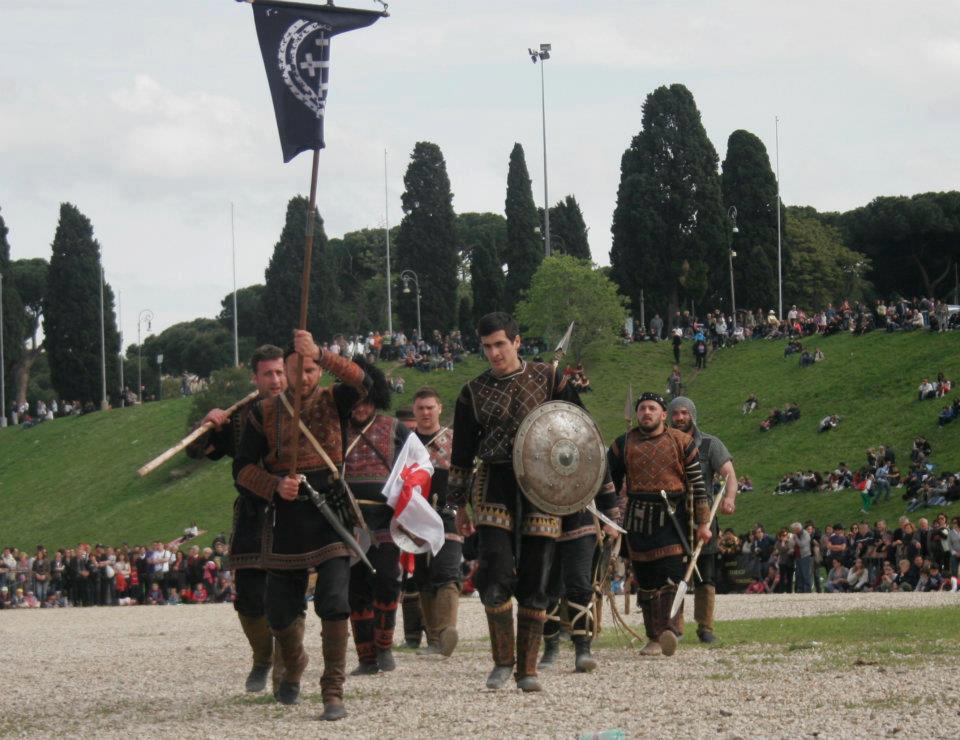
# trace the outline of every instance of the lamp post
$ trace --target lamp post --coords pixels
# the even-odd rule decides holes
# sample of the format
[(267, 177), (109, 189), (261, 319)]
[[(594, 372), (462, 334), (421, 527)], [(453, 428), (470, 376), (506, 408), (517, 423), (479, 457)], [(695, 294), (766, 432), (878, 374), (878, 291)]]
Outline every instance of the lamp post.
[(542, 119), (543, 145), (544, 187), (544, 234), (545, 256), (549, 257), (551, 253), (550, 226), (548, 189), (546, 132), (545, 119), (545, 103), (544, 62), (551, 57), (551, 43), (541, 43), (538, 51), (528, 47), (528, 53), (533, 63), (541, 62), (540, 68), (541, 72), (541, 97)]
[(240, 367), (238, 344), (238, 326), (237, 303), (236, 257), (234, 214), (234, 203), (231, 201), (231, 244), (232, 256), (233, 290), (232, 302), (233, 312), (233, 335), (234, 357), (234, 367)]
[(137, 397), (140, 403), (144, 403), (142, 395), (143, 389), (141, 369), (142, 363), (142, 352), (141, 329), (143, 322), (146, 321), (147, 331), (150, 331), (151, 325), (154, 315), (150, 309), (144, 309), (139, 312), (138, 317), (137, 343), (138, 349), (138, 363), (137, 367), (138, 371), (137, 375), (138, 383)]
[(421, 324), (421, 316), (420, 305), (421, 295), (418, 276), (413, 270), (407, 269), (400, 272), (400, 277), (403, 283), (403, 293), (408, 294), (411, 292), (410, 287), (410, 281), (413, 280), (416, 288), (416, 303), (417, 329), (418, 341), (423, 339)]
[[(736, 256), (736, 252), (732, 249), (732, 244), (728, 251), (729, 272), (730, 278), (731, 302), (732, 325), (735, 332), (737, 327), (734, 281), (734, 276), (732, 260)], [(737, 210), (736, 206), (731, 206), (728, 210), (728, 215), (732, 223), (732, 234), (735, 235), (739, 233), (737, 225)]]
[(5, 428), (7, 425), (7, 412), (5, 396), (5, 369), (4, 348), (3, 325), (3, 275), (0, 273), (0, 428)]
[(162, 364), (164, 356), (162, 353), (156, 356), (158, 367), (158, 400), (162, 402)]
[(118, 316), (117, 323), (118, 327), (119, 359), (118, 365), (119, 375), (119, 401), (122, 409), (125, 405), (124, 361), (123, 354), (123, 336), (122, 313), (122, 291), (118, 289)]
[(779, 117), (775, 116), (776, 171), (777, 193), (777, 259), (778, 281), (778, 318), (782, 323), (783, 319), (783, 294), (782, 271), (782, 239), (781, 216), (780, 212), (782, 207), (780, 191), (779, 152)]
[(100, 329), (101, 351), (101, 410), (106, 410), (108, 406), (106, 380), (105, 326), (103, 290), (105, 280), (103, 268), (101, 263), (100, 276), (99, 296), (100, 302)]

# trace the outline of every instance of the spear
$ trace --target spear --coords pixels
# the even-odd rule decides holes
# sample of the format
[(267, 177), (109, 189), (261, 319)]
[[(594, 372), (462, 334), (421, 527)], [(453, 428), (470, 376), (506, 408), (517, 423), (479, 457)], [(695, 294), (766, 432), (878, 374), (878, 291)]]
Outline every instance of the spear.
[[(627, 435), (630, 432), (633, 424), (634, 410), (634, 399), (631, 382), (628, 386), (624, 410), (624, 417)], [(625, 577), (624, 592), (624, 611), (628, 616), (630, 612), (630, 592), (629, 583)], [(626, 571), (632, 579), (632, 569)]]

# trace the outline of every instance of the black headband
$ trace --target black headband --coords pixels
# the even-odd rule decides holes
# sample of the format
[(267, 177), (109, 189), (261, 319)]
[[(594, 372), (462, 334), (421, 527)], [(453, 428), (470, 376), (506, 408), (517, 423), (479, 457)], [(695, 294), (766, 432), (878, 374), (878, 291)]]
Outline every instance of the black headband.
[(639, 397), (636, 404), (635, 409), (639, 407), (640, 403), (644, 401), (654, 401), (657, 403), (666, 411), (666, 402), (662, 396), (653, 392), (644, 392)]

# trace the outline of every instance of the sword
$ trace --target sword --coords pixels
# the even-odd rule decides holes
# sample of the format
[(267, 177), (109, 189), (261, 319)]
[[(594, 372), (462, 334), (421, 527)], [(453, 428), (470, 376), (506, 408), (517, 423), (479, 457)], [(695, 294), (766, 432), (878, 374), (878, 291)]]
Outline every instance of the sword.
[[(671, 619), (679, 612), (682, 606), (684, 597), (688, 590), (694, 567), (704, 545), (705, 541), (701, 540), (695, 548), (691, 562), (687, 569), (684, 578), (679, 584), (672, 603), (670, 615)], [(725, 491), (725, 484), (724, 484), (714, 501), (710, 514), (710, 521), (708, 524), (712, 522), (717, 513), (720, 503)]]
[(372, 574), (376, 575), (376, 570), (357, 541), (346, 528), (327, 502), (325, 495), (321, 495), (309, 484), (304, 475), (299, 476), (301, 486), (304, 487), (311, 501), (317, 508), (332, 527), (343, 542), (370, 570)]
[(560, 361), (566, 354), (570, 343), (575, 322), (571, 321), (565, 333), (557, 345), (554, 351), (553, 367), (555, 372)]
[(688, 542), (681, 526), (675, 515), (675, 511), (671, 505), (665, 491), (661, 490), (660, 494), (664, 501), (668, 516), (674, 527), (677, 533), (684, 550), (687, 556), (693, 564), (694, 570), (699, 578), (701, 577), (699, 571), (696, 567), (696, 562)]
[(613, 528), (622, 534), (627, 534), (626, 530), (598, 510), (594, 501), (590, 501), (584, 508), (603, 523)]

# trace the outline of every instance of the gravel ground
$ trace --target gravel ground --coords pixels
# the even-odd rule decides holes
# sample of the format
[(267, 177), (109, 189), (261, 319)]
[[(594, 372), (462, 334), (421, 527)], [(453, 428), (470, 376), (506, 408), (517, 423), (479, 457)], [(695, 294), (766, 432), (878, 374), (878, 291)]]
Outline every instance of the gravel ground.
[[(484, 616), (478, 599), (461, 600), (461, 645), (452, 659), (422, 658), (400, 649), (395, 673), (347, 680), (348, 719), (334, 724), (319, 723), (319, 621), (309, 613), (307, 640), (312, 662), (305, 675), (303, 704), (282, 708), (267, 697), (243, 694), (242, 685), (248, 666), (247, 647), (230, 606), (109, 608), (0, 612), (4, 688), (0, 693), (0, 735), (36, 737), (343, 737), (577, 737), (581, 732), (620, 728), (630, 737), (767, 737), (960, 736), (960, 701), (948, 706), (932, 704), (931, 688), (957, 685), (960, 655), (946, 655), (922, 662), (905, 660), (885, 665), (838, 656), (835, 664), (817, 648), (789, 653), (760, 646), (711, 651), (688, 645), (672, 658), (642, 659), (634, 648), (600, 648), (600, 667), (594, 674), (574, 674), (570, 646), (563, 647), (560, 668), (542, 676), (545, 692), (527, 696), (513, 689), (490, 693), (483, 685), (490, 666)], [(958, 594), (868, 594), (717, 597), (718, 635), (724, 620), (821, 614), (854, 609), (872, 610), (960, 604)], [(635, 608), (627, 620), (636, 625), (640, 618)], [(351, 648), (348, 670), (357, 662)]]

